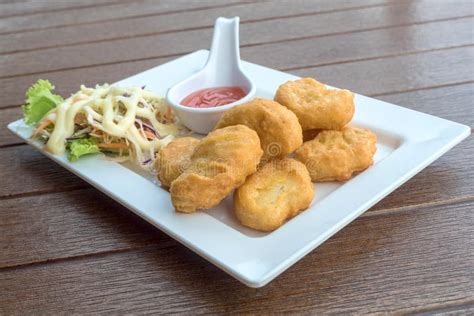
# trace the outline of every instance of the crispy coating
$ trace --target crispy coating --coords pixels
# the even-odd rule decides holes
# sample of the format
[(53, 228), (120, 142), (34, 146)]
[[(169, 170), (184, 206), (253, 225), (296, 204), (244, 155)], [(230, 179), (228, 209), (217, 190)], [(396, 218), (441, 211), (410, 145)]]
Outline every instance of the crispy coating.
[(247, 126), (256, 131), (259, 137), (264, 154), (262, 158), (263, 162), (276, 158), (283, 158), (295, 150), (302, 145), (302, 129), (295, 114), (276, 102), (270, 100), (257, 98), (247, 103), (236, 106), (225, 112), (217, 124), (215, 129), (238, 124), (242, 124)]
[(255, 172), (258, 164), (263, 153), (257, 133), (244, 125), (236, 125), (223, 128), (209, 133), (196, 147), (191, 157), (191, 166), (175, 180), (171, 184), (170, 190), (172, 202), (177, 211), (181, 212), (190, 213), (200, 209), (210, 208), (218, 204), (234, 189), (241, 185), (247, 176)]
[(311, 130), (307, 130), (303, 131), (303, 142), (309, 141), (314, 139), (322, 130), (318, 129), (309, 129)]
[(200, 140), (192, 137), (181, 137), (183, 138), (178, 138), (169, 143), (165, 148), (161, 149), (156, 160), (155, 168), (158, 174), (158, 178), (163, 186), (169, 187), (173, 181), (187, 169), (190, 165), (190, 158)]
[(315, 139), (304, 143), (295, 153), (295, 158), (304, 163), (309, 171), (312, 181), (316, 182), (329, 181), (344, 181), (350, 179), (355, 172), (364, 170), (373, 164), (373, 157), (376, 151), (376, 135), (369, 130), (361, 128), (351, 127), (346, 127), (339, 131), (323, 131), (318, 134)]
[(298, 118), (303, 130), (316, 129), (334, 129), (338, 130), (342, 128), (351, 121), (355, 111), (354, 98), (354, 94), (347, 90), (329, 89), (323, 84), (312, 78), (304, 78), (293, 81), (289, 81), (279, 87), (275, 96), (275, 100), (288, 108), (295, 113)]
[(314, 192), (313, 185), (307, 169), (303, 164), (293, 159), (288, 158), (281, 160), (274, 160), (270, 162), (248, 178), (244, 184), (235, 191), (234, 198), (234, 203), (235, 213), (238, 219), (244, 226), (263, 231), (271, 231), (277, 229), (285, 222), (298, 214), (303, 210), (308, 208), (314, 196)]

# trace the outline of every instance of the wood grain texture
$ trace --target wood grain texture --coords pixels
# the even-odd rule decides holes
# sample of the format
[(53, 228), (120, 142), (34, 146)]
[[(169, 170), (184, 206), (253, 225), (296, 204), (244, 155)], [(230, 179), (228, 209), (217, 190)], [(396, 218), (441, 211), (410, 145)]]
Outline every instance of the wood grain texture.
[(407, 212), (397, 212), (359, 218), (316, 250), (311, 253), (266, 287), (258, 290), (247, 288), (183, 247), (172, 245), (168, 247), (151, 247), (141, 250), (55, 262), (27, 267), (0, 270), (4, 292), (0, 299), (1, 313), (57, 312), (94, 313), (130, 312), (135, 313), (151, 312), (170, 313), (284, 313), (406, 313), (429, 308), (442, 308), (445, 304), (461, 305), (470, 301), (474, 295), (472, 267), (474, 263), (474, 253), (465, 251), (473, 247), (473, 202)]
[(414, 109), (473, 126), (474, 4), (471, 0), (377, 0), (269, 1), (261, 3), (244, 0), (164, 1), (146, 0), (99, 0), (97, 7), (88, 7), (92, 1), (18, 1), (0, 0), (0, 16), (13, 15), (0, 20), (0, 109), (0, 198), (0, 315), (19, 314), (109, 313), (252, 314), (296, 313), (305, 314), (472, 314), (474, 301), (474, 252), (474, 196), (474, 137), (470, 137), (424, 170), (264, 288), (257, 290), (248, 288), (177, 243), (86, 183), (17, 140), (4, 128), (7, 123), (20, 115), (20, 108), (26, 88), (40, 77), (47, 78), (56, 84), (60, 94), (67, 95), (77, 90), (79, 85), (116, 81), (200, 48), (207, 48), (211, 37), (213, 20), (219, 15), (241, 15), (242, 55), (244, 59), (304, 76), (309, 75), (336, 86), (345, 87)]
[[(18, 105), (23, 104), (25, 97), (25, 91), (40, 78), (45, 78), (54, 83), (57, 93), (64, 95), (69, 95), (77, 91), (81, 84), (88, 86), (93, 86), (98, 83), (112, 83), (159, 65), (172, 60), (180, 56), (161, 58), (150, 60), (119, 64), (109, 65), (105, 65), (89, 68), (79, 68), (71, 70), (47, 73), (41, 76), (37, 74), (7, 79), (0, 79), (0, 91), (5, 93), (5, 98), (0, 101), (0, 107), (5, 106)], [(5, 91), (10, 88), (9, 92)]]
[(464, 84), (418, 91), (390, 94), (377, 97), (379, 99), (433, 115), (458, 122), (474, 128), (474, 109), (473, 105), (474, 97), (474, 82), (468, 84)]
[[(61, 167), (54, 164), (47, 158), (25, 146), (0, 149), (0, 160), (6, 163), (0, 165), (0, 172), (6, 179), (2, 195), (23, 193), (36, 194), (43, 192), (61, 191), (60, 193), (29, 196), (0, 200), (0, 223), (5, 223), (0, 228), (0, 250), (0, 267), (5, 266), (25, 264), (38, 261), (54, 260), (74, 255), (113, 251), (137, 247), (156, 242), (162, 234), (152, 229), (144, 229), (137, 217), (109, 198), (91, 188), (70, 192), (69, 189), (90, 188), (87, 184)], [(474, 171), (470, 162), (463, 157), (474, 156), (474, 136), (466, 140), (369, 210), (367, 214), (415, 208), (421, 205), (447, 204), (451, 202), (474, 199)], [(32, 234), (36, 238), (29, 238)]]
[(83, 0), (79, 1), (61, 0), (53, 0), (55, 1), (47, 0), (40, 1), (17, 1), (9, 3), (0, 3), (0, 18), (18, 16), (32, 15), (41, 13), (62, 12), (76, 9), (96, 6), (115, 4), (122, 2), (124, 2), (119, 0)]
[(2, 161), (0, 164), (0, 173), (2, 176), (2, 184), (0, 187), (0, 198), (4, 198), (13, 195), (21, 195), (35, 193), (42, 193), (54, 191), (63, 191), (86, 187), (86, 183), (62, 167), (56, 164), (42, 154), (27, 145), (18, 146), (0, 149), (0, 158)]
[(293, 71), (297, 69), (321, 66), (332, 64), (351, 62), (359, 60), (370, 59), (402, 55), (418, 52), (449, 48), (455, 46), (470, 45), (474, 44), (472, 25), (474, 21), (473, 17), (437, 22), (431, 22), (420, 24), (344, 34), (288, 41), (283, 43), (266, 44), (246, 48), (242, 50), (242, 57), (247, 60), (285, 71)]
[(124, 1), (115, 5), (91, 7), (80, 9), (71, 10), (70, 12), (47, 12), (30, 16), (17, 16), (0, 20), (0, 33), (6, 33), (30, 31), (47, 28), (56, 28), (69, 25), (88, 23), (95, 23), (108, 20), (123, 19), (145, 15), (153, 14), (157, 15), (184, 10), (191, 10), (219, 5), (227, 5), (233, 3), (239, 2), (239, 0), (211, 0), (189, 1), (162, 0), (158, 1), (152, 0), (145, 0), (141, 1)]
[(454, 316), (458, 315), (460, 316), (469, 315), (473, 315), (474, 313), (474, 302), (470, 303), (458, 305), (448, 306), (438, 309), (433, 310), (427, 309), (421, 312), (417, 312), (416, 315), (420, 316), (437, 315), (445, 315)]
[(22, 117), (22, 112), (20, 106), (15, 108), (5, 109), (0, 110), (0, 147), (7, 146), (12, 144), (25, 143), (21, 139), (16, 136), (7, 129), (7, 126), (9, 123)]
[[(316, 39), (270, 44), (259, 46), (241, 48), (242, 59), (282, 70), (299, 68), (303, 65), (324, 65), (383, 56), (393, 56), (393, 54), (403, 54), (436, 49), (444, 49), (460, 43), (462, 45), (473, 44), (472, 27), (472, 18), (467, 18), (445, 22), (435, 22), (426, 24), (356, 33), (337, 35)], [(59, 94), (68, 95), (76, 91), (80, 84), (94, 85), (98, 82), (113, 82), (147, 69), (174, 58), (170, 57), (98, 66), (62, 71), (48, 72), (41, 76), (36, 74), (4, 79), (0, 79), (0, 94), (4, 95), (0, 103), (0, 107), (22, 104), (24, 98), (24, 91), (40, 77), (47, 78), (56, 84)], [(351, 74), (346, 71), (344, 77), (351, 78)], [(472, 65), (472, 60), (467, 62)]]
[(0, 35), (0, 53), (71, 45), (80, 45), (87, 42), (108, 41), (115, 39), (135, 37), (144, 37), (155, 34), (178, 32), (194, 29), (207, 30), (211, 33), (216, 16), (241, 16), (241, 23), (247, 23), (262, 19), (272, 19), (304, 14), (305, 15), (337, 11), (370, 6), (383, 5), (388, 4), (383, 0), (365, 0), (356, 2), (347, 0), (327, 1), (305, 1), (280, 2), (277, 6), (272, 2), (234, 4), (229, 6), (220, 6), (190, 11), (184, 10), (180, 12), (158, 15), (150, 14), (119, 20), (115, 19), (101, 23), (84, 24), (67, 26), (55, 29), (55, 37), (47, 36), (51, 31), (47, 29), (32, 30), (32, 31), (4, 35)]
[(156, 229), (142, 220), (126, 209), (93, 188), (79, 190), (0, 201), (2, 212), (0, 212), (0, 249), (2, 249), (0, 257), (0, 267), (10, 266), (82, 255), (90, 255), (98, 252), (119, 251), (126, 249), (139, 247), (151, 243), (160, 245), (164, 235)]
[[(199, 30), (192, 30), (178, 34), (163, 34), (105, 42), (92, 43), (71, 47), (59, 47), (45, 50), (4, 55), (0, 55), (0, 71), (2, 77), (13, 76), (95, 65), (106, 63), (118, 63), (131, 60), (166, 56), (172, 54), (182, 54), (202, 48), (207, 48), (210, 42), (212, 33)], [(433, 20), (465, 16), (467, 8), (461, 5), (457, 6), (447, 5), (443, 6), (444, 2), (433, 2), (408, 5), (378, 7), (331, 13), (315, 16), (300, 16), (282, 19), (257, 21), (253, 23), (243, 24), (240, 28), (241, 45), (252, 45), (311, 36), (319, 36), (337, 33), (407, 24)], [(52, 57), (56, 61), (52, 64), (48, 62)], [(401, 18), (393, 19), (385, 17), (396, 16)], [(262, 30), (273, 30), (270, 32), (262, 32)]]
[(406, 91), (473, 81), (472, 68), (474, 64), (474, 46), (432, 52), (372, 60), (311, 68), (293, 71), (296, 76), (309, 76), (331, 85), (342, 88), (346, 88), (361, 94), (372, 96), (376, 96)]

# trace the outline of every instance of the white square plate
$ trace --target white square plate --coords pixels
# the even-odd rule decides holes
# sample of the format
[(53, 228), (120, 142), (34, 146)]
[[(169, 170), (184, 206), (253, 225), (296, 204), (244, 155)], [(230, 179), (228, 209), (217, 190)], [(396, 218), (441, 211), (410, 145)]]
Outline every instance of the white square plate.
[[(43, 144), (29, 139), (33, 129), (19, 120), (8, 124), (10, 130), (53, 160), (88, 182), (166, 233), (250, 287), (262, 287), (402, 184), (469, 135), (470, 127), (356, 94), (356, 113), (352, 124), (369, 128), (378, 135), (378, 149), (373, 166), (345, 183), (319, 183), (315, 185), (315, 198), (310, 208), (271, 233), (260, 233), (241, 226), (234, 217), (232, 210), (232, 201), (230, 197), (213, 209), (192, 214), (181, 214), (174, 211), (168, 192), (160, 187), (152, 176), (144, 174), (130, 166), (108, 161), (97, 155), (84, 158), (72, 163), (64, 156), (54, 156), (42, 150)], [(201, 50), (116, 83), (123, 86), (143, 86), (164, 96), (168, 88), (200, 69), (207, 59), (208, 51)], [(294, 80), (298, 77), (243, 61), (244, 70), (257, 84), (257, 95), (272, 99), (278, 86), (288, 80)]]

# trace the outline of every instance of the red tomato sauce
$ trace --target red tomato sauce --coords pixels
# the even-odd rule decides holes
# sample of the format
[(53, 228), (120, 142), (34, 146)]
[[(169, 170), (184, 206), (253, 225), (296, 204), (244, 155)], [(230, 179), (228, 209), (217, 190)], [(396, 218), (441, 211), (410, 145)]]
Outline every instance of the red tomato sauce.
[(198, 108), (206, 108), (222, 106), (239, 100), (243, 98), (246, 94), (240, 87), (234, 86), (228, 87), (219, 87), (202, 89), (194, 92), (189, 95), (182, 100), (181, 104), (186, 106)]

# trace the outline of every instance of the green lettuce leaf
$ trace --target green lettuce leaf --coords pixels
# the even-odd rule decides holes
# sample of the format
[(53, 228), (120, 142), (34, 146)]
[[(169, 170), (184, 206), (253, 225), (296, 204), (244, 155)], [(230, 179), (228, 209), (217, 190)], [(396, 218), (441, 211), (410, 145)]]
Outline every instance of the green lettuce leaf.
[(61, 96), (53, 94), (52, 91), (55, 87), (47, 80), (40, 79), (26, 91), (26, 96), (25, 105), (22, 107), (24, 115), (25, 122), (30, 125), (34, 125), (38, 123), (50, 110), (54, 108), (59, 104), (63, 102), (63, 98)]
[(99, 153), (101, 151), (100, 150), (94, 138), (81, 138), (83, 139), (79, 139), (68, 142), (69, 152), (68, 159), (71, 161), (75, 161), (79, 159), (83, 155)]

